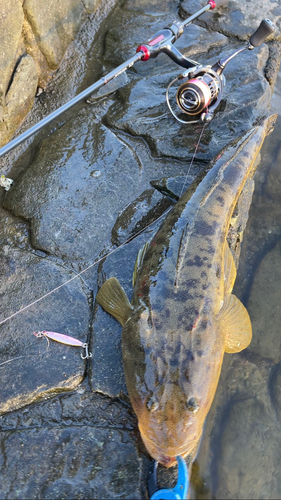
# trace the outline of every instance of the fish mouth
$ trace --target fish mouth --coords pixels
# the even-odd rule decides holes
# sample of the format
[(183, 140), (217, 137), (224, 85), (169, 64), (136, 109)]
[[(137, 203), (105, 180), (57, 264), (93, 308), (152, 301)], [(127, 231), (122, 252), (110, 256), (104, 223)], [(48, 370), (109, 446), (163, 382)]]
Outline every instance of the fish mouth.
[(157, 444), (150, 438), (149, 438), (142, 433), (141, 432), (141, 436), (147, 450), (151, 456), (153, 458), (164, 466), (168, 468), (173, 466), (177, 464), (176, 456), (186, 457), (193, 450), (196, 439), (194, 439), (187, 444), (180, 446), (175, 447), (164, 450), (160, 448), (158, 444)]

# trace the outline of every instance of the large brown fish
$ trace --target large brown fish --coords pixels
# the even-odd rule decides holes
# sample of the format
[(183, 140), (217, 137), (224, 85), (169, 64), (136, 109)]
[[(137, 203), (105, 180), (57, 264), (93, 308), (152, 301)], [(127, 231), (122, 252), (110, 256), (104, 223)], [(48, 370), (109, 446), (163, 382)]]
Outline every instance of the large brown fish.
[(232, 214), (247, 178), (252, 176), (256, 167), (256, 158), (272, 121), (270, 117), (261, 125), (248, 132), (237, 144), (221, 155), (196, 190), (191, 186), (177, 203), (153, 238), (139, 253), (133, 278), (133, 298), (131, 304), (117, 279), (111, 278), (104, 282), (96, 298), (104, 309), (116, 318), (123, 325), (122, 346), (125, 376), (130, 399), (138, 419), (139, 428), (144, 444), (152, 457), (168, 467), (174, 464), (176, 455), (185, 456), (194, 452), (201, 436), (204, 422), (213, 400), (220, 375), (224, 352), (233, 353), (238, 352), (247, 347), (251, 340), (252, 330), (248, 313), (236, 296), (231, 293), (236, 276), (234, 260), (226, 240)]

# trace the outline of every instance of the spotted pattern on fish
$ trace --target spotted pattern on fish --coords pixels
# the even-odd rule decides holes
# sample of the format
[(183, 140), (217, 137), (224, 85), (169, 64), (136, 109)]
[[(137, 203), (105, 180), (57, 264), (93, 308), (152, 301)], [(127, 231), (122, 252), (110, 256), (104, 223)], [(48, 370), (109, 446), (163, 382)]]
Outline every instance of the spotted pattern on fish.
[[(138, 418), (140, 432), (144, 443), (151, 456), (168, 467), (174, 464), (176, 455), (184, 456), (193, 452), (199, 442), (206, 416), (212, 403), (219, 378), (224, 352), (237, 352), (247, 346), (251, 338), (250, 320), (241, 303), (231, 293), (235, 277), (235, 267), (226, 242), (226, 238), (232, 214), (247, 178), (253, 174), (256, 164), (255, 160), (272, 121), (268, 118), (263, 124), (249, 132), (238, 142), (223, 152), (196, 190), (191, 185), (170, 212), (142, 255), (141, 265), (134, 279), (132, 309), (122, 331), (122, 347), (125, 377), (131, 402)], [(224, 268), (226, 262), (230, 269)]]

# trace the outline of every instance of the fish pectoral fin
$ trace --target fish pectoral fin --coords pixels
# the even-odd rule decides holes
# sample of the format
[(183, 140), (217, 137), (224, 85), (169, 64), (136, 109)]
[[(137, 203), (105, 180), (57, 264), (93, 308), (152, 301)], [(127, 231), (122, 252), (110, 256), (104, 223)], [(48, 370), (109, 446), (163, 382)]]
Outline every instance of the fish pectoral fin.
[(221, 327), (225, 337), (225, 352), (230, 353), (236, 353), (241, 351), (247, 347), (250, 343), (252, 338), (252, 328), (250, 319), (247, 311), (245, 307), (235, 295), (232, 294), (227, 296), (218, 317)]
[(225, 241), (224, 252), (224, 285), (225, 295), (230, 294), (233, 288), (236, 277), (236, 269), (233, 256), (231, 251), (228, 245), (227, 241)]
[(116, 278), (112, 277), (107, 280), (101, 287), (96, 297), (97, 301), (103, 308), (107, 312), (120, 322), (123, 327), (130, 316), (131, 316), (133, 309), (124, 290), (119, 282)]

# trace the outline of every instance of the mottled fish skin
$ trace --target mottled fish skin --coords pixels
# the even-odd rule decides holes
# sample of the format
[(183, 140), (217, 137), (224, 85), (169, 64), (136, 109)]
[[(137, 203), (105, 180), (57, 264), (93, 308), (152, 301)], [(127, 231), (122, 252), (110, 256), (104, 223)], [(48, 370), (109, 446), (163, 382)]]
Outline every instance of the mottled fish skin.
[(268, 118), (265, 122), (248, 133), (217, 161), (191, 197), (189, 188), (169, 214), (149, 245), (135, 281), (132, 303), (133, 311), (123, 328), (122, 343), (125, 377), (131, 402), (138, 418), (140, 432), (145, 445), (151, 456), (168, 467), (174, 464), (176, 455), (185, 456), (194, 452), (201, 436), (204, 422), (213, 400), (220, 374), (225, 348), (225, 334), (221, 325), (222, 306), (231, 292), (235, 276), (230, 284), (227, 276), (228, 270), (224, 268), (227, 234), (232, 213), (247, 178), (254, 173), (255, 161), (271, 123)]

